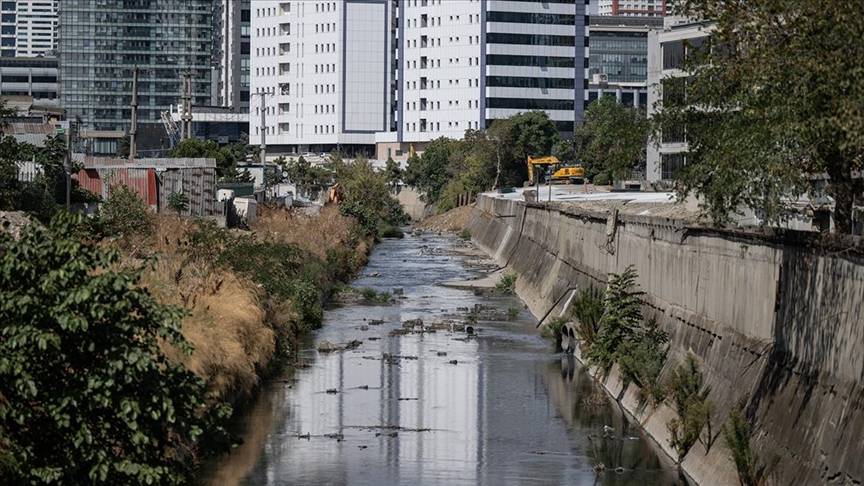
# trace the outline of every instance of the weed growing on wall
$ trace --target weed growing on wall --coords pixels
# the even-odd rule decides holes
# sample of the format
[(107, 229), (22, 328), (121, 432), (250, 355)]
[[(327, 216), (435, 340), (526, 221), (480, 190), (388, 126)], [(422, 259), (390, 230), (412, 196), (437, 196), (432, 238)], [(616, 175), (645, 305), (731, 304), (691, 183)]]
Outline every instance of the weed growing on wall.
[(597, 287), (591, 286), (580, 291), (578, 296), (573, 303), (573, 309), (572, 313), (578, 322), (577, 332), (584, 345), (589, 346), (593, 343), (596, 334), (599, 328), (600, 320), (604, 312), (603, 291)]
[(688, 355), (685, 361), (673, 371), (669, 384), (669, 392), (673, 400), (678, 417), (670, 421), (667, 426), (671, 436), (670, 445), (674, 447), (678, 453), (679, 459), (684, 457), (694, 444), (699, 441), (705, 445), (707, 451), (712, 436), (710, 419), (711, 402), (707, 399), (711, 388), (704, 386), (702, 373), (694, 356)]
[[(645, 322), (642, 312), (642, 292), (636, 289), (637, 273), (633, 267), (628, 267), (623, 273), (610, 275), (609, 283), (603, 298), (603, 312), (596, 325), (590, 324), (589, 332), (593, 332), (593, 337), (587, 347), (585, 355), (589, 362), (607, 372), (617, 362), (621, 368), (623, 378), (626, 383), (635, 383), (655, 401), (663, 398), (657, 382), (665, 359), (665, 345), (668, 340), (666, 333), (659, 329), (653, 321)], [(588, 295), (580, 311), (588, 324), (596, 319), (597, 311), (595, 297)]]
[(517, 275), (514, 273), (509, 273), (502, 275), (499, 281), (496, 285), (496, 290), (502, 293), (511, 294), (515, 291), (515, 286), (517, 279)]
[(744, 486), (761, 486), (767, 483), (770, 467), (763, 464), (758, 454), (752, 447), (750, 441), (752, 433), (751, 427), (743, 411), (743, 406), (738, 406), (731, 411), (727, 422), (723, 428), (724, 439), (730, 451), (737, 470), (740, 482)]

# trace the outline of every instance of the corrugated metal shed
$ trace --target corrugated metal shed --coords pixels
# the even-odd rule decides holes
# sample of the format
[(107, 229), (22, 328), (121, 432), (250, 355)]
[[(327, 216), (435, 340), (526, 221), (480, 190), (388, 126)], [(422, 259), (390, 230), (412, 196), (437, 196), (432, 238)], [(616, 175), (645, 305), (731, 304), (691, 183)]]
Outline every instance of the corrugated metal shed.
[(85, 167), (78, 174), (78, 180), (81, 187), (105, 199), (110, 196), (111, 185), (122, 184), (131, 188), (142, 200), (158, 211), (167, 211), (169, 196), (174, 193), (184, 193), (190, 202), (186, 214), (192, 216), (211, 216), (217, 213), (216, 192), (216, 159), (136, 159), (132, 161), (128, 159), (78, 156), (74, 159)]

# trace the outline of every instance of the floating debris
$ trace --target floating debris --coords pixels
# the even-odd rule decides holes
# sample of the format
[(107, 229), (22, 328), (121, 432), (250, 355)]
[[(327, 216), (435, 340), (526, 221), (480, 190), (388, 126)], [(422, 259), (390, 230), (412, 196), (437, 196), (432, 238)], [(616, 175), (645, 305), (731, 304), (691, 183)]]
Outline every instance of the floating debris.
[(377, 326), (375, 325), (383, 325), (385, 322), (385, 320), (381, 319), (373, 319), (368, 322), (369, 325)]
[(437, 356), (447, 356), (447, 352), (443, 351), (439, 351), (435, 354), (437, 354)]
[(456, 365), (458, 364), (458, 360), (457, 360), (453, 359), (455, 360), (451, 360), (447, 363), (449, 364)]
[(326, 340), (322, 340), (317, 347), (318, 352), (323, 353), (328, 353), (336, 351), (337, 347), (328, 341)]
[(325, 392), (325, 393), (330, 394), (337, 394), (339, 393), (337, 389), (333, 388), (331, 389), (327, 389)]

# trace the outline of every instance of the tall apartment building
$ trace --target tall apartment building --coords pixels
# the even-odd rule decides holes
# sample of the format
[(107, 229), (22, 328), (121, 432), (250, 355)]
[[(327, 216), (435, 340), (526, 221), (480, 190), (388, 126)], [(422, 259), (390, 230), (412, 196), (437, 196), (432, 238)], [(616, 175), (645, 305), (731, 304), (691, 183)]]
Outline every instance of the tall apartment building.
[(217, 10), (214, 14), (214, 64), (218, 70), (216, 90), (216, 105), (248, 113), (250, 96), (251, 6), (251, 0), (219, 0), (213, 4)]
[(141, 151), (163, 148), (166, 140), (160, 114), (181, 99), (181, 79), (187, 74), (191, 79), (193, 104), (208, 105), (211, 100), (211, 83), (213, 8), (211, 0), (63, 0), (60, 6), (60, 90), (61, 102), (70, 118), (80, 117), (84, 127), (97, 130), (128, 130), (130, 124), (133, 69), (139, 67), (138, 145)]
[(532, 110), (545, 110), (564, 133), (571, 133), (584, 112), (588, 73), (587, 0), (548, 0), (541, 2), (518, 0), (361, 0), (291, 1), (252, 3), (252, 103), (250, 123), (250, 143), (259, 144), (263, 133), (267, 146), (282, 146), (286, 150), (326, 151), (335, 148), (378, 146), (378, 157), (405, 155), (410, 147), (443, 136), (461, 138), (467, 129), (485, 129), (493, 120)]
[(31, 57), (49, 55), (57, 49), (58, 0), (5, 0), (0, 3), (0, 57)]
[(598, 0), (598, 11), (599, 15), (631, 16), (664, 16), (668, 14), (667, 7), (668, 0)]
[(374, 146), (374, 133), (387, 129), (389, 110), (388, 70), (390, 35), (387, 27), (394, 12), (391, 3), (385, 0), (294, 1), (254, 2), (252, 8), (252, 44), (250, 130), (250, 144), (260, 144), (263, 140), (276, 151), (328, 151), (339, 146), (348, 152)]
[[(664, 29), (649, 32), (648, 41), (648, 95), (648, 116), (652, 116), (665, 103), (684, 103), (685, 85), (688, 74), (684, 69), (684, 64), (690, 50), (699, 49), (712, 30), (712, 24), (705, 22), (696, 22), (674, 17), (666, 17)], [(664, 130), (658, 142), (649, 143), (647, 148), (646, 177), (649, 182), (668, 181), (673, 179), (675, 172), (686, 165), (688, 148), (686, 136), (686, 127), (681, 126), (673, 130)]]

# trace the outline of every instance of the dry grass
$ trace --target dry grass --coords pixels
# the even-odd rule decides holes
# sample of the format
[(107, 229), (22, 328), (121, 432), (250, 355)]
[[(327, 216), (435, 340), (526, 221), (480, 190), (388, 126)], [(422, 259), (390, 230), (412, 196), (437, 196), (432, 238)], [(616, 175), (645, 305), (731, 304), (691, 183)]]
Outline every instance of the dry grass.
[(182, 333), (195, 349), (190, 357), (167, 345), (165, 350), (170, 358), (181, 363), (207, 381), (212, 391), (222, 398), (228, 398), (248, 393), (258, 382), (258, 372), (267, 366), (274, 355), (275, 347), (275, 335), (267, 323), (257, 287), (252, 283), (226, 270), (213, 267), (211, 262), (190, 262), (184, 254), (185, 236), (194, 223), (174, 217), (158, 217), (152, 248), (161, 255), (156, 264), (145, 273), (143, 282), (160, 301), (184, 307), (190, 314), (182, 321)]
[(325, 206), (317, 216), (310, 216), (298, 211), (292, 211), (268, 209), (263, 210), (253, 228), (257, 233), (271, 237), (277, 241), (293, 244), (323, 259), (326, 258), (326, 250), (340, 247), (350, 242), (352, 235), (353, 219), (342, 215), (337, 206)]

